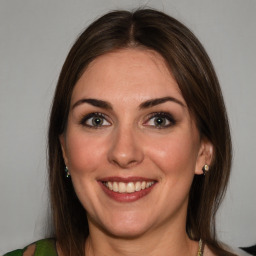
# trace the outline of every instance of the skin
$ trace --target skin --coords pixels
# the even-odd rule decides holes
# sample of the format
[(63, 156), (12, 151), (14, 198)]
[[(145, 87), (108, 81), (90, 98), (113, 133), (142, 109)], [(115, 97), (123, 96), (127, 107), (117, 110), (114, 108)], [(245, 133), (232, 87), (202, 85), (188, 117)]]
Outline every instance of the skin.
[[(65, 162), (69, 170), (76, 193), (87, 212), (90, 231), (90, 235), (86, 242), (86, 255), (159, 255), (163, 256), (180, 255), (197, 255), (198, 243), (189, 239), (185, 231), (186, 217), (189, 190), (195, 174), (201, 175), (203, 164), (210, 164), (212, 152), (212, 145), (201, 138), (177, 84), (167, 67), (162, 57), (157, 53), (149, 50), (135, 49), (123, 49), (96, 58), (85, 71), (75, 86), (72, 96), (69, 116), (66, 131), (60, 138)], [(99, 181), (112, 176), (126, 178), (137, 176), (157, 182), (147, 195), (137, 200), (130, 202), (119, 202), (108, 196), (103, 190)], [(154, 106), (142, 107), (142, 104), (153, 99), (169, 97), (172, 99)], [(95, 99), (107, 102), (108, 106), (95, 106), (90, 103), (81, 101), (81, 99)], [(101, 125), (94, 126), (92, 113), (103, 113), (104, 117), (100, 116)], [(161, 119), (162, 125), (156, 125), (157, 118)], [(166, 115), (158, 114), (152, 118), (151, 114), (160, 112)], [(205, 255), (213, 255), (209, 252)]]

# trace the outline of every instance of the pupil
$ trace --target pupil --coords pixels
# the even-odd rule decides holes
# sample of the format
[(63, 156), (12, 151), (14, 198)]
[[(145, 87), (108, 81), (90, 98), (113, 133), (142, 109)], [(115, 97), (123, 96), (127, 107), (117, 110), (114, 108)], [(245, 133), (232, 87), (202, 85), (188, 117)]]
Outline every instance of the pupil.
[(159, 117), (155, 119), (155, 124), (158, 126), (162, 125), (166, 122), (165, 121), (163, 118)]
[(102, 119), (98, 117), (95, 117), (93, 120), (93, 124), (96, 126), (98, 126), (102, 124)]

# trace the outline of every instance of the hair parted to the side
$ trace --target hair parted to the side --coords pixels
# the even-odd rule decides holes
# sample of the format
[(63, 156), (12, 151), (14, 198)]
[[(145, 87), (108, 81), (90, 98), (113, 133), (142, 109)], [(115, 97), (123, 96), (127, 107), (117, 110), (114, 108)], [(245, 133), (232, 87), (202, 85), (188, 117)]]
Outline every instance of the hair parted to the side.
[(215, 149), (210, 171), (205, 175), (196, 175), (192, 184), (189, 197), (186, 226), (188, 235), (192, 239), (205, 241), (211, 250), (218, 255), (234, 255), (221, 248), (217, 240), (215, 230), (215, 215), (226, 189), (230, 173), (231, 163), (231, 143), (229, 126), (224, 103), (219, 83), (209, 57), (198, 40), (188, 28), (175, 19), (159, 11), (148, 9), (141, 9), (134, 12), (122, 11), (113, 11), (103, 16), (91, 24), (79, 37), (70, 51), (63, 66), (56, 89), (51, 113), (48, 137), (49, 177), (53, 218), (56, 238), (64, 255), (84, 255), (84, 248), (85, 240), (89, 233), (86, 212), (77, 198), (70, 180), (66, 180), (64, 173), (65, 166), (58, 136), (65, 132), (70, 105), (71, 96), (76, 83), (90, 62), (99, 56), (118, 49), (133, 47), (141, 47), (154, 50), (163, 56), (172, 74), (177, 82), (191, 114), (194, 118), (202, 138), (210, 141)]

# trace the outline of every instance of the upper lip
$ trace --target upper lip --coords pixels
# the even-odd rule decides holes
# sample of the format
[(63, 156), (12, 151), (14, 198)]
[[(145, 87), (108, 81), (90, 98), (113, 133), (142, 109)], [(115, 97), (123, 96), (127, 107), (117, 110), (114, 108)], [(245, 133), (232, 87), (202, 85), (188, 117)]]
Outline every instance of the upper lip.
[(129, 177), (109, 176), (111, 177), (105, 177), (98, 180), (101, 182), (109, 182), (107, 181), (114, 182), (122, 182), (126, 183), (130, 182), (145, 181), (151, 182), (149, 181), (157, 181), (154, 179), (142, 177), (133, 176)]

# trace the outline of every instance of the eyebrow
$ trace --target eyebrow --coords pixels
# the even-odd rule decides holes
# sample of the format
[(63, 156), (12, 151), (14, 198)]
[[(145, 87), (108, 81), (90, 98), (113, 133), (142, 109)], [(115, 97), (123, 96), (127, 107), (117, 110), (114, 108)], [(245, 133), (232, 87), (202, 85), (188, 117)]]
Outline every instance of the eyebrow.
[(186, 107), (185, 106), (182, 102), (177, 99), (173, 97), (163, 97), (161, 98), (157, 98), (148, 100), (140, 104), (139, 108), (142, 109), (144, 109), (152, 107), (157, 105), (162, 104), (168, 101), (174, 102), (182, 106), (182, 107)]
[[(139, 109), (146, 109), (157, 105), (162, 104), (169, 101), (174, 102), (182, 106), (182, 107), (186, 107), (185, 106), (182, 102), (177, 99), (173, 97), (161, 97), (163, 98), (159, 98), (151, 99), (141, 103), (139, 106)], [(77, 101), (72, 107), (72, 109), (84, 103), (87, 103), (93, 106), (101, 108), (108, 110), (113, 110), (113, 108), (111, 104), (109, 102), (101, 100), (89, 98), (88, 99), (84, 98)]]
[(84, 103), (87, 103), (96, 107), (102, 108), (104, 109), (111, 110), (113, 109), (111, 104), (105, 101), (101, 100), (88, 98), (89, 99), (82, 99), (77, 101), (72, 107), (72, 109), (73, 109), (78, 106)]

